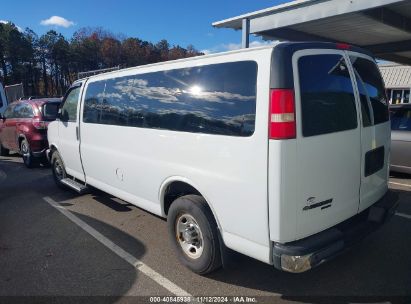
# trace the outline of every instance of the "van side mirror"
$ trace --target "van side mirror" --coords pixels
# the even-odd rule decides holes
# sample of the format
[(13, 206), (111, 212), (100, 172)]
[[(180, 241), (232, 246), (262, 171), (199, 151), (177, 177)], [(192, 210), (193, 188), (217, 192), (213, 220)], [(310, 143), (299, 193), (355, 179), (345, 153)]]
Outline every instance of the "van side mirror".
[(57, 119), (61, 120), (62, 116), (61, 113), (62, 115), (62, 109), (60, 106), (56, 115), (56, 119)]
[(57, 116), (60, 120), (60, 121), (64, 122), (68, 122), (69, 120), (68, 112), (66, 111), (64, 111), (60, 108), (58, 113)]

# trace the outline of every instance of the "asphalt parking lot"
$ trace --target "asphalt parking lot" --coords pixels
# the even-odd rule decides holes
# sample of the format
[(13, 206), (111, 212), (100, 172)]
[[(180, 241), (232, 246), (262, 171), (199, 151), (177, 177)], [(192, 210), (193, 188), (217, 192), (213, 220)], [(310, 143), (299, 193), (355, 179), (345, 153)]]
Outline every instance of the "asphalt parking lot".
[(195, 275), (180, 265), (169, 244), (166, 224), (164, 220), (127, 203), (96, 190), (83, 196), (56, 188), (49, 168), (26, 169), (18, 155), (0, 158), (0, 303), (14, 300), (13, 296), (28, 296), (43, 299), (62, 297), (67, 300), (74, 296), (88, 296), (76, 298), (76, 302), (91, 296), (108, 303), (139, 300), (150, 301), (150, 296), (228, 296), (230, 302), (236, 302), (234, 296), (253, 297), (259, 302), (275, 303), (292, 302), (315, 303), (383, 302), (406, 303), (411, 300), (411, 176), (397, 174), (391, 177), (390, 187), (400, 194), (400, 206), (398, 212), (383, 228), (371, 235), (351, 250), (332, 261), (303, 274), (282, 273), (267, 265), (239, 254), (234, 256), (232, 266), (205, 277)]

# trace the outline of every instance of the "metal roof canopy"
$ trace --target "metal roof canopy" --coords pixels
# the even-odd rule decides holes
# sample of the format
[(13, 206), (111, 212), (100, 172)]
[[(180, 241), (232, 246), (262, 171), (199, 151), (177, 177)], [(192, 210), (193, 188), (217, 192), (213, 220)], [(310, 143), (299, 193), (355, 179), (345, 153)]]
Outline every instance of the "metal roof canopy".
[(389, 64), (391, 65), (385, 64), (387, 65), (380, 65), (380, 70), (384, 80), (386, 88), (394, 89), (411, 89), (411, 66), (398, 65), (394, 64)]
[(243, 31), (242, 40), (243, 47), (248, 47), (248, 37), (250, 33), (261, 37), (266, 40), (313, 41), (321, 41), (342, 42), (359, 46), (369, 50), (379, 58), (404, 64), (411, 65), (411, 0), (298, 0), (213, 23), (214, 28), (230, 28)]

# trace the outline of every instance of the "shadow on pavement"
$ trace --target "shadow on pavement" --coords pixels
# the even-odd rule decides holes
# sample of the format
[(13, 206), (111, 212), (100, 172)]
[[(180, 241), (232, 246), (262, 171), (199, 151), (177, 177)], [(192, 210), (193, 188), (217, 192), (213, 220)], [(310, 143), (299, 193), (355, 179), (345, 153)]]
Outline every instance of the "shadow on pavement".
[[(103, 245), (42, 199), (46, 195), (58, 202), (76, 197), (76, 194), (68, 191), (62, 191), (56, 187), (50, 174), (38, 174), (44, 171), (42, 168), (14, 170), (24, 165), (18, 162), (9, 161), (2, 158), (0, 162), (0, 167), (8, 176), (0, 185), (0, 302), (7, 299), (1, 296), (50, 296), (55, 297), (66, 296), (111, 296), (104, 300), (105, 303), (113, 303), (128, 292), (138, 279), (138, 273), (135, 268)], [(140, 259), (146, 252), (146, 248), (139, 240), (108, 224), (91, 217), (77, 214), (78, 217), (108, 238), (116, 242), (119, 240), (126, 245), (125, 249), (136, 258)]]
[[(34, 198), (23, 202), (10, 200), (6, 203), (0, 203), (0, 295), (5, 296), (120, 296), (126, 294), (137, 279), (138, 274), (135, 268), (100, 243), (90, 235), (74, 224), (59, 212), (45, 202)], [(143, 244), (134, 238), (111, 226), (92, 218), (82, 215), (76, 215), (91, 226), (98, 227), (99, 231), (110, 239), (120, 239), (123, 243), (127, 243), (127, 251), (138, 259), (144, 254), (146, 250)], [(114, 302), (118, 299), (111, 297)]]
[[(54, 184), (51, 175), (39, 177), (36, 171), (42, 173), (42, 169), (27, 170), (26, 176), (21, 176), (22, 170), (18, 170), (13, 174), (10, 170), (8, 178), (14, 180), (0, 185), (0, 294), (33, 295), (125, 295), (137, 278), (137, 274), (134, 268), (111, 252), (38, 197), (49, 196), (56, 201), (63, 201), (77, 197), (76, 193), (68, 191), (61, 191)], [(271, 266), (239, 254), (233, 254), (234, 260), (229, 268), (219, 271), (204, 278), (193, 277), (193, 281), (205, 284), (208, 279), (258, 291), (265, 295), (278, 294), (278, 299), (311, 303), (346, 303), (357, 302), (368, 303), (388, 301), (392, 303), (407, 303), (411, 300), (397, 297), (411, 296), (411, 220), (395, 215), (386, 225), (337, 258), (317, 268), (303, 274), (293, 274), (277, 271)], [(96, 219), (84, 215), (76, 214), (81, 219), (139, 259), (147, 251), (140, 241), (118, 229)], [(128, 212), (132, 205), (120, 203), (101, 192), (92, 190), (93, 198), (116, 211)], [(411, 192), (396, 190), (401, 195), (400, 207), (411, 204), (408, 198)], [(1, 196), (6, 192), (15, 194), (7, 196), (7, 201)], [(11, 166), (23, 166), (16, 163)]]
[(132, 211), (135, 206), (126, 202), (120, 201), (122, 202), (120, 202), (116, 200), (111, 196), (97, 189), (92, 189), (91, 192), (93, 199), (113, 210), (119, 212), (127, 212)]

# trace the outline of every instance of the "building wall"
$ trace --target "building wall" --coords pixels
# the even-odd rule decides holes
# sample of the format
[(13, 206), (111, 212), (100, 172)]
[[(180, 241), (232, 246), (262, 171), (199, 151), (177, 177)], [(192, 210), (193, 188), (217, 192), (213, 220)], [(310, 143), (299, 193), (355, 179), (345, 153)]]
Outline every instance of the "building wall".
[(379, 67), (384, 80), (387, 91), (388, 96), (391, 104), (404, 103), (410, 103), (411, 77), (411, 66), (402, 65), (391, 63), (387, 64), (381, 64)]

